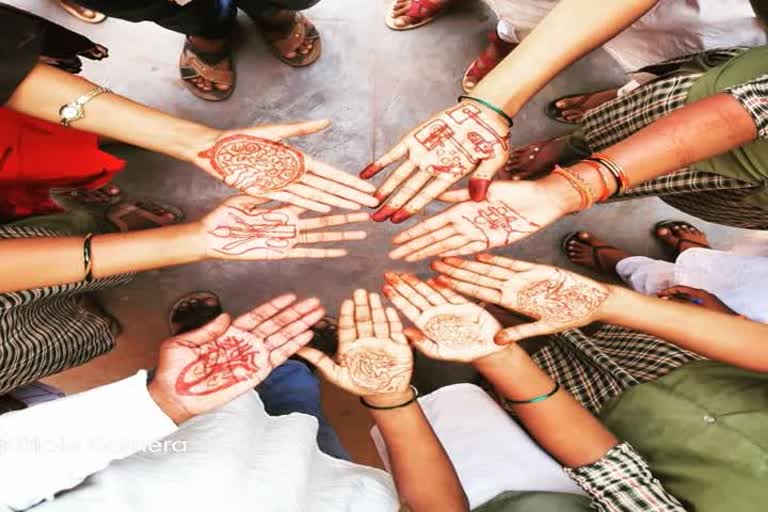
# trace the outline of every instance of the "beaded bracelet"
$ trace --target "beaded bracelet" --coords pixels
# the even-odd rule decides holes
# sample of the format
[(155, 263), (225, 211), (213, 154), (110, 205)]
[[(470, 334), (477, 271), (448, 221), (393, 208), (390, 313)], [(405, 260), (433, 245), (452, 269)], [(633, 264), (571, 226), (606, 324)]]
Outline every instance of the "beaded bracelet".
[(505, 399), (508, 404), (514, 404), (518, 405), (529, 404), (533, 404), (541, 402), (549, 398), (557, 393), (560, 389), (560, 384), (556, 380), (555, 385), (553, 390), (545, 394), (537, 396), (528, 400), (516, 401), (517, 400)]
[(479, 103), (492, 110), (498, 114), (508, 122), (510, 129), (514, 124), (512, 117), (510, 116), (500, 108), (487, 101), (483, 99), (467, 95), (463, 95), (458, 98), (459, 103), (463, 100), (470, 100)]
[(85, 282), (89, 283), (93, 282), (94, 278), (92, 273), (93, 267), (93, 262), (91, 250), (91, 243), (93, 236), (92, 232), (85, 235), (83, 243), (83, 254), (84, 272), (85, 276), (84, 278)]
[(401, 408), (407, 406), (416, 401), (419, 396), (419, 391), (414, 385), (409, 385), (414, 395), (409, 400), (401, 404), (390, 406), (375, 406), (370, 404), (365, 401), (363, 397), (359, 398), (361, 404), (367, 408), (377, 410), (389, 410)]
[(552, 172), (566, 179), (572, 187), (578, 191), (581, 199), (579, 210), (587, 209), (593, 205), (595, 200), (595, 195), (588, 183), (578, 176), (564, 169), (556, 164)]

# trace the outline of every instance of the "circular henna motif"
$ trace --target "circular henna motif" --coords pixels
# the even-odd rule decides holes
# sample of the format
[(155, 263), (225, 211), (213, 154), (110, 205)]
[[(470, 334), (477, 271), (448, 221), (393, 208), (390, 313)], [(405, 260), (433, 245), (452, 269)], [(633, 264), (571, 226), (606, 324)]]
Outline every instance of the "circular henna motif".
[(458, 347), (481, 342), (479, 324), (471, 322), (456, 315), (450, 314), (439, 314), (427, 321), (423, 330), (427, 337), (441, 345)]
[(247, 135), (233, 135), (220, 140), (209, 150), (200, 155), (209, 158), (212, 166), (224, 179), (227, 184), (242, 190), (253, 188), (263, 192), (279, 190), (298, 180), (305, 173), (304, 158), (301, 153), (279, 142)]

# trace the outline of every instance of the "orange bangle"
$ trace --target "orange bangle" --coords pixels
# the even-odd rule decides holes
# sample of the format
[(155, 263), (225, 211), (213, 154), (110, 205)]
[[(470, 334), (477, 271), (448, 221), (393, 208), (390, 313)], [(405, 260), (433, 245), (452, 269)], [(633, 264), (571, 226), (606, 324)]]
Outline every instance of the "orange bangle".
[(601, 166), (597, 162), (589, 160), (583, 160), (580, 162), (587, 165), (595, 170), (600, 178), (600, 180), (603, 185), (603, 194), (598, 198), (598, 202), (602, 202), (606, 200), (610, 197), (610, 189), (608, 181), (601, 171)]
[(580, 196), (581, 200), (579, 207), (580, 211), (591, 207), (594, 203), (594, 193), (586, 182), (580, 177), (564, 169), (556, 164), (552, 172), (565, 178), (574, 189), (577, 190)]
[(624, 193), (631, 186), (627, 175), (622, 166), (618, 164), (605, 154), (599, 153), (595, 153), (589, 158), (603, 165), (616, 177), (617, 181), (620, 185), (618, 193)]

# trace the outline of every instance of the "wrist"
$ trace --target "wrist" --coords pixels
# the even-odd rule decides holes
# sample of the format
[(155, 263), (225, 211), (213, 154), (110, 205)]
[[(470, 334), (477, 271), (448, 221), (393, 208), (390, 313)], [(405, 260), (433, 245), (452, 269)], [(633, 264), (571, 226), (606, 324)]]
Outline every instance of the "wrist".
[(175, 139), (172, 145), (173, 149), (170, 154), (181, 161), (194, 162), (198, 157), (199, 153), (213, 146), (215, 142), (221, 135), (223, 131), (199, 124), (190, 122), (190, 126), (187, 126), (175, 132)]
[(413, 389), (409, 388), (405, 390), (391, 393), (381, 394), (362, 396), (361, 398), (368, 404), (375, 407), (384, 407), (382, 408), (398, 406), (405, 403), (414, 398), (414, 394)]
[(622, 325), (622, 319), (626, 317), (626, 312), (631, 309), (632, 300), (641, 295), (624, 287), (615, 285), (605, 285), (608, 289), (608, 296), (599, 309), (595, 319), (610, 324)]
[(195, 221), (179, 226), (181, 232), (178, 241), (184, 247), (188, 262), (197, 262), (205, 260), (209, 258), (208, 247), (206, 241), (206, 230), (203, 224), (199, 221)]
[(495, 371), (501, 368), (507, 368), (518, 365), (525, 360), (527, 354), (523, 348), (516, 344), (512, 344), (505, 347), (504, 349), (489, 355), (473, 360), (472, 364), (479, 373), (486, 375)]
[(572, 186), (566, 178), (556, 174), (551, 174), (536, 181), (536, 183), (545, 188), (547, 195), (553, 197), (557, 209), (560, 211), (561, 215), (565, 215), (579, 211), (582, 203), (582, 197), (577, 189)]
[(150, 396), (158, 406), (176, 425), (180, 425), (195, 416), (186, 409), (175, 402), (161, 387), (154, 379), (147, 387)]

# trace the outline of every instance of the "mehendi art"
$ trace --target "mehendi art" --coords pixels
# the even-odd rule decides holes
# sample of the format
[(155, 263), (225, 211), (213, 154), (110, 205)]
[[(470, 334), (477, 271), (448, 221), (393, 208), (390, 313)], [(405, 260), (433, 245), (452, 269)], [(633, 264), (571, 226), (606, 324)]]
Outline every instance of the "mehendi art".
[(568, 323), (590, 316), (607, 299), (608, 293), (601, 289), (579, 281), (569, 274), (556, 268), (550, 278), (528, 284), (517, 293), (517, 309), (522, 312), (538, 318), (544, 318), (550, 321), (561, 323)]
[(249, 135), (239, 134), (229, 136), (217, 141), (214, 146), (200, 153), (199, 157), (209, 159), (212, 167), (222, 178), (226, 184), (252, 194), (280, 190), (300, 179), (305, 173), (304, 157), (301, 152), (279, 142)]
[(181, 395), (194, 396), (208, 395), (231, 387), (241, 382), (250, 380), (260, 371), (268, 366), (268, 352), (259, 344), (249, 342), (245, 336), (252, 336), (248, 333), (224, 335), (215, 340), (200, 345), (179, 341), (180, 345), (186, 346), (195, 352), (197, 356), (195, 360), (187, 365), (180, 373), (176, 381), (176, 392)]
[(268, 210), (256, 209), (248, 211), (232, 206), (227, 206), (225, 212), (218, 219), (218, 224), (207, 233), (213, 237), (215, 241), (213, 250), (223, 255), (232, 256), (238, 256), (257, 250), (263, 250), (276, 256), (280, 255), (297, 244), (299, 235), (298, 218), (285, 210)]
[[(541, 226), (529, 220), (510, 205), (502, 201), (488, 202), (478, 206), (471, 216), (463, 215), (464, 219), (477, 227), (486, 239), (488, 247), (507, 245), (523, 236), (534, 233), (539, 230)], [(476, 203), (468, 206), (473, 207)]]
[(397, 391), (402, 385), (402, 380), (410, 378), (410, 366), (399, 360), (391, 354), (382, 350), (377, 350), (372, 346), (379, 342), (371, 338), (356, 341), (357, 347), (353, 347), (342, 355), (339, 363), (348, 369), (350, 378), (357, 387), (369, 394), (387, 393)]
[(423, 328), (424, 335), (442, 345), (446, 345), (454, 347), (460, 347), (480, 343), (482, 342), (480, 324), (454, 314), (440, 314), (427, 321)]

